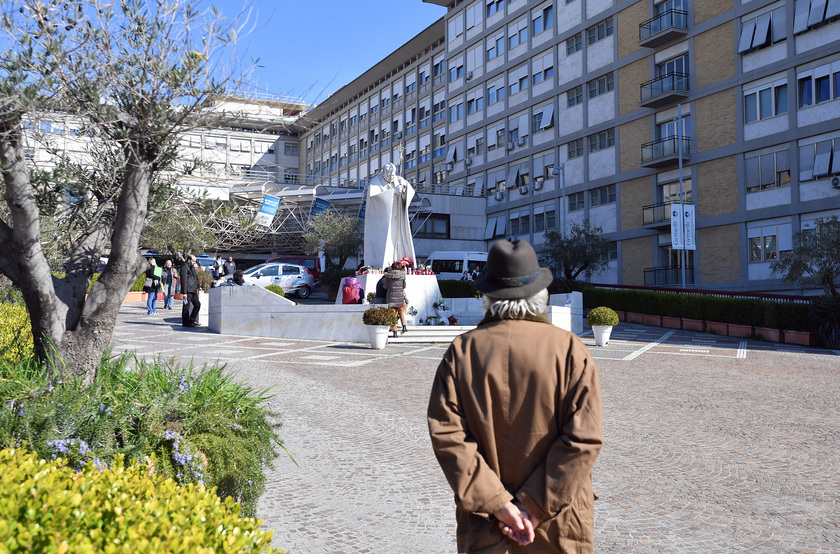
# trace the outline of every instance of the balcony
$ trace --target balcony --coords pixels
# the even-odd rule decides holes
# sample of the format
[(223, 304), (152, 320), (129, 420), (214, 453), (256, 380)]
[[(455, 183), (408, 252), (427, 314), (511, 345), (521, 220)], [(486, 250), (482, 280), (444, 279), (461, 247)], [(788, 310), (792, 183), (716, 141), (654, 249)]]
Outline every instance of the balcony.
[(671, 201), (667, 202), (655, 204), (643, 207), (643, 225), (647, 227), (668, 227), (671, 223), (671, 206), (679, 203)]
[[(651, 287), (654, 286), (665, 286), (682, 285), (682, 269), (679, 267), (654, 267), (654, 268), (644, 268), (644, 278), (645, 286)], [(694, 285), (693, 266), (687, 265), (685, 275), (686, 285)]]
[(689, 74), (673, 72), (661, 76), (657, 78), (642, 84), (640, 89), (641, 97), (640, 105), (643, 107), (655, 107), (660, 105), (687, 97), (689, 93)]
[(688, 31), (688, 13), (684, 11), (671, 9), (653, 18), (646, 21), (639, 26), (639, 45), (643, 47), (655, 47), (666, 43), (678, 38), (686, 35)]
[(680, 142), (675, 135), (673, 136), (641, 145), (641, 163), (642, 167), (651, 168), (677, 164), (681, 156), (683, 161), (689, 161), (691, 153), (691, 139), (688, 137), (681, 137), (682, 149), (680, 154), (679, 147)]

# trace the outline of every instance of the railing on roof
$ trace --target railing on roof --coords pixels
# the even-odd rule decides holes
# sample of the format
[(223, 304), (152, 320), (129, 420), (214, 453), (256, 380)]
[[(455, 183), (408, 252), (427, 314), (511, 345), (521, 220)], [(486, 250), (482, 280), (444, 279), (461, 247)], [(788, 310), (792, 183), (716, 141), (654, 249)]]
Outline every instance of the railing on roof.
[(225, 89), (224, 95), (236, 98), (270, 101), (274, 102), (296, 104), (307, 106), (305, 98), (301, 97), (285, 96), (256, 89)]

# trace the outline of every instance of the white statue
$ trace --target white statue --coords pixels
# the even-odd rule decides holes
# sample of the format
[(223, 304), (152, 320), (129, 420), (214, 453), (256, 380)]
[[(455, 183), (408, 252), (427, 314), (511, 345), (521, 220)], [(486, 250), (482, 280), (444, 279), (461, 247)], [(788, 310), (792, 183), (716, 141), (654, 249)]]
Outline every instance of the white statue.
[(379, 174), (372, 178), (366, 191), (365, 225), (364, 230), (364, 260), (366, 265), (382, 268), (390, 266), (392, 262), (401, 260), (405, 256), (416, 266), (416, 261), (409, 219), (408, 207), (414, 195), (414, 189), (407, 180), (396, 174), (396, 165), (387, 162)]

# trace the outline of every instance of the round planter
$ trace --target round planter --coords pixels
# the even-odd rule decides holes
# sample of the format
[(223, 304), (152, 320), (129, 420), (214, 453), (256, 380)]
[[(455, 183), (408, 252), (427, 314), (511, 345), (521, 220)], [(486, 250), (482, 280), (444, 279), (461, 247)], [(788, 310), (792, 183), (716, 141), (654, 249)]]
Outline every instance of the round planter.
[(594, 325), (592, 328), (596, 346), (604, 346), (608, 344), (612, 328), (612, 326)]
[(371, 347), (373, 349), (384, 349), (387, 343), (388, 336), (390, 331), (389, 326), (385, 325), (366, 325), (369, 334)]

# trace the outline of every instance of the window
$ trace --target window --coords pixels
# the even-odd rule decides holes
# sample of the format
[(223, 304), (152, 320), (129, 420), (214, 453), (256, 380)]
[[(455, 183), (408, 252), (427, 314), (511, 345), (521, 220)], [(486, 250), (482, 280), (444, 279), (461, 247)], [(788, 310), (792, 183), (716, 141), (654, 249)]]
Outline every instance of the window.
[(577, 139), (572, 141), (567, 144), (568, 153), (567, 154), (567, 158), (570, 159), (577, 158), (583, 156), (583, 139)]
[(462, 62), (458, 66), (450, 68), (449, 75), (449, 82), (452, 82), (463, 77), (464, 75), (464, 66)]
[(405, 156), (405, 160), (404, 164), (406, 169), (410, 169), (416, 165), (416, 158), (417, 154), (416, 150), (411, 150), (406, 152)]
[(504, 54), (505, 50), (505, 39), (504, 34), (495, 36), (494, 38), (489, 38), (487, 44), (487, 60), (489, 61), (494, 59)]
[(780, 151), (745, 158), (746, 192), (755, 192), (771, 188), (786, 186), (790, 184), (790, 173), (789, 150)]
[(438, 121), (443, 118), (445, 114), (446, 104), (446, 100), (441, 100), (433, 105), (433, 122)]
[(688, 75), (688, 54), (683, 55), (669, 60), (656, 66), (656, 77), (663, 77), (671, 75)]
[(786, 24), (785, 7), (780, 7), (770, 12), (766, 12), (756, 17), (752, 17), (741, 21), (741, 33), (738, 50), (739, 54), (746, 54), (782, 41), (786, 40)]
[(412, 233), (415, 238), (442, 239), (450, 239), (450, 216), (447, 214), (432, 214), (427, 218), (415, 218), (412, 222)]
[(530, 235), (530, 214), (518, 214), (517, 216), (510, 219), (510, 234), (515, 236), (518, 235)]
[(481, 4), (477, 3), (472, 6), (467, 8), (466, 13), (466, 28), (469, 29), (473, 28), (481, 22), (483, 17), (483, 8)]
[(579, 34), (574, 35), (566, 40), (566, 48), (567, 56), (569, 56), (581, 50), (582, 50), (582, 33), (577, 33)]
[(744, 99), (744, 113), (745, 123), (749, 123), (788, 112), (787, 87), (787, 83), (775, 85), (771, 84), (757, 90), (753, 89), (745, 92)]
[(458, 37), (462, 35), (464, 31), (464, 20), (460, 14), (448, 22), (448, 38), (451, 40)]
[(343, 133), (347, 128), (347, 119), (341, 119), (339, 125), (339, 133)]
[(803, 108), (813, 104), (813, 93), (812, 80), (811, 76), (798, 79), (799, 103), (799, 108)]
[(830, 75), (825, 75), (820, 77), (815, 78), (814, 82), (815, 102), (818, 103), (827, 101), (831, 99), (831, 90)]
[(299, 148), (297, 144), (284, 143), (284, 156), (299, 156)]
[(433, 157), (436, 158), (446, 153), (446, 143), (445, 134), (439, 133), (440, 134), (435, 134), (433, 138), (434, 142), (433, 147)]
[(579, 104), (582, 104), (583, 100), (583, 84), (576, 87), (567, 91), (567, 103), (568, 107), (572, 107)]
[(420, 150), (419, 163), (423, 163), (429, 161), (431, 152), (430, 145), (430, 138), (427, 134), (426, 136), (420, 137)]
[(616, 199), (616, 185), (612, 184), (589, 191), (590, 206), (594, 207), (608, 204), (615, 203)]
[(614, 261), (618, 259), (618, 245), (617, 241), (612, 241), (609, 246), (608, 257), (609, 260)]
[(503, 10), (505, 4), (505, 0), (491, 0), (486, 3), (486, 12), (487, 18)]
[(408, 83), (405, 87), (405, 94), (407, 95), (414, 91), (416, 88), (416, 82), (410, 82), (412, 83)]
[(570, 212), (579, 211), (584, 209), (584, 199), (585, 197), (583, 192), (568, 195), (568, 200), (569, 206), (568, 211)]
[(471, 157), (482, 154), (484, 150), (484, 139), (482, 134), (474, 134), (467, 137), (467, 156)]
[(533, 16), (532, 14), (532, 34), (535, 36), (553, 27), (553, 6), (550, 5), (542, 10), (537, 10)]
[(519, 45), (527, 43), (528, 35), (528, 29), (526, 20), (523, 19), (513, 24), (509, 27), (508, 48), (512, 49)]
[(840, 138), (822, 140), (818, 142), (800, 146), (799, 149), (800, 181), (805, 181), (840, 174)]
[(352, 144), (348, 146), (348, 158), (351, 163), (355, 161), (356, 160), (357, 146), (358, 145)]
[(529, 85), (528, 65), (526, 64), (508, 72), (509, 92), (512, 95), (527, 89)]
[(591, 45), (612, 35), (613, 33), (613, 25), (612, 18), (609, 18), (588, 29), (587, 30), (587, 44)]
[(449, 111), (450, 109), (449, 120), (451, 122), (456, 121), (462, 119), (464, 116), (464, 104), (465, 103), (461, 102), (453, 106), (450, 106)]
[(537, 213), (534, 214), (534, 232), (543, 232), (543, 231), (555, 228), (556, 224), (555, 210), (551, 210)]
[(378, 130), (371, 130), (369, 133), (369, 145), (370, 153), (373, 154), (379, 147), (379, 135)]
[[(430, 79), (430, 77), (427, 70), (424, 70), (419, 73), (418, 80), (420, 84), (422, 84), (427, 83)], [(428, 70), (428, 65), (427, 68)]]
[(553, 51), (549, 51), (532, 59), (531, 65), (533, 85), (552, 78), (554, 74), (553, 59)]
[(411, 111), (406, 112), (405, 131), (407, 136), (414, 133), (416, 130), (416, 108), (411, 108)]
[[(754, 263), (767, 262), (777, 260), (780, 255), (783, 256), (790, 252), (791, 244), (791, 224), (787, 223), (788, 224), (766, 225), (760, 227), (748, 228), (749, 263)], [(783, 244), (783, 251), (779, 251), (780, 244)]]
[(828, 7), (825, 0), (814, 0), (812, 3), (807, 0), (800, 0), (795, 3), (795, 13), (793, 29), (794, 34), (798, 34), (823, 25), (826, 22), (840, 15), (840, 8), (835, 1), (828, 2)]
[(467, 100), (467, 113), (472, 114), (478, 112), (483, 109), (484, 100), (483, 96), (476, 96)]
[(553, 118), (554, 112), (554, 108), (553, 103), (537, 109), (536, 107), (532, 118), (532, 128), (534, 133), (553, 127), (554, 125)]
[(440, 60), (433, 65), (433, 77), (437, 77), (445, 73), (446, 69), (446, 64), (445, 60)]
[(614, 73), (610, 73), (587, 83), (588, 91), (588, 97), (591, 99), (610, 91), (614, 90)]
[(594, 152), (614, 146), (615, 142), (615, 136), (614, 129), (610, 129), (589, 136), (589, 151)]
[(359, 146), (358, 144), (360, 158), (361, 157), (363, 157), (367, 155), (367, 148), (368, 144), (366, 139), (362, 137), (359, 141)]
[(386, 108), (389, 104), (390, 106), (391, 99), (387, 97), (383, 97), (385, 98), (382, 98), (381, 103), (382, 108)]
[(494, 104), (497, 102), (504, 100), (505, 96), (506, 89), (505, 84), (504, 77), (502, 76), (492, 83), (488, 85), (488, 105)]
[(427, 106), (420, 105), (419, 110), (419, 115), (420, 121), (419, 125), (420, 129), (421, 129), (429, 125), (430, 121), (430, 111)]

